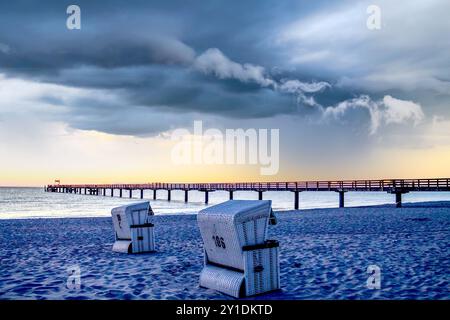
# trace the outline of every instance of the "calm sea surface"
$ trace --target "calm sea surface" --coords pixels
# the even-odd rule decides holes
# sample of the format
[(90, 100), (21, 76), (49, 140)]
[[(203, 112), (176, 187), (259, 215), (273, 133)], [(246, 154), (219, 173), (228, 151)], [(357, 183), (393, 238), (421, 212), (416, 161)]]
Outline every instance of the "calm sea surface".
[[(76, 217), (96, 217), (109, 216), (112, 208), (123, 204), (140, 201), (139, 192), (135, 192), (132, 199), (128, 199), (128, 192), (124, 191), (124, 198), (113, 197), (52, 193), (47, 193), (41, 188), (12, 188), (0, 187), (0, 219), (23, 218)], [(155, 214), (195, 213), (204, 208), (204, 194), (196, 191), (189, 191), (189, 203), (184, 204), (184, 191), (172, 191), (172, 201), (167, 202), (167, 191), (160, 190), (157, 194), (158, 200), (152, 200), (152, 191), (144, 191), (144, 198), (150, 200)], [(348, 192), (345, 196), (345, 206), (377, 205), (394, 203), (394, 195), (381, 192)], [(338, 194), (334, 192), (301, 192), (300, 197), (300, 209), (338, 207)], [(293, 209), (293, 192), (264, 192), (264, 199), (272, 199), (274, 210), (288, 210)], [(450, 192), (417, 192), (403, 195), (404, 202), (445, 201), (450, 201)], [(228, 200), (228, 193), (223, 191), (216, 191), (209, 194), (210, 205)], [(243, 191), (234, 193), (234, 199), (257, 199), (257, 192)]]

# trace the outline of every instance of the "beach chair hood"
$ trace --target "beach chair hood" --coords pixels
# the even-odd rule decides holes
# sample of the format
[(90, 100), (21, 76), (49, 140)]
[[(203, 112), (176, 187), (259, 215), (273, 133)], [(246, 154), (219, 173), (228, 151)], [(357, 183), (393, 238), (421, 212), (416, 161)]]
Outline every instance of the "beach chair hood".
[(236, 200), (231, 200), (226, 202), (207, 208), (199, 212), (197, 217), (201, 235), (204, 243), (205, 251), (209, 261), (216, 264), (230, 267), (241, 270), (244, 270), (243, 253), (242, 247), (265, 243), (267, 236), (267, 228), (271, 210), (271, 200), (262, 201)]

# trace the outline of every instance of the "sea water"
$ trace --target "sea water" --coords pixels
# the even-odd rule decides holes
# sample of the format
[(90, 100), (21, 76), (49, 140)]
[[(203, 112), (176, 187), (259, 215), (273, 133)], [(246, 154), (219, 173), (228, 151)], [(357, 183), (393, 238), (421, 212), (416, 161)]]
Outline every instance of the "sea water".
[[(115, 197), (111, 197), (109, 192), (104, 196), (44, 192), (44, 188), (18, 188), (0, 187), (0, 219), (27, 218), (90, 217), (103, 217), (110, 216), (111, 208), (129, 203), (141, 201), (139, 191), (135, 191), (130, 200), (128, 191), (124, 189), (122, 198), (117, 197), (119, 192), (115, 189)], [(203, 192), (189, 191), (189, 202), (184, 204), (184, 191), (176, 190), (171, 192), (171, 202), (167, 201), (167, 190), (157, 190), (157, 200), (153, 200), (153, 192), (149, 190), (144, 190), (144, 200), (151, 200), (151, 204), (155, 214), (188, 214), (197, 212), (205, 207)], [(394, 195), (383, 192), (346, 192), (345, 197), (345, 207), (389, 204), (394, 204)], [(338, 207), (338, 194), (334, 192), (301, 192), (299, 197), (300, 203), (300, 209), (323, 208)], [(292, 210), (294, 206), (294, 196), (293, 192), (275, 191), (263, 192), (263, 198), (272, 200), (274, 210)], [(450, 192), (413, 192), (403, 195), (403, 202), (450, 201)], [(229, 194), (225, 191), (209, 192), (209, 206), (228, 200)], [(258, 199), (258, 193), (253, 191), (235, 191), (233, 199)]]

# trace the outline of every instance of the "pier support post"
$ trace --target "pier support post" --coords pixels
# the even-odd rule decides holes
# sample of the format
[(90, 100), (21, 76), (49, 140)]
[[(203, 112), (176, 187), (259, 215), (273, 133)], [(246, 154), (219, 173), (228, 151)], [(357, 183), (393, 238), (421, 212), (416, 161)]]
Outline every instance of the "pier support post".
[(88, 194), (87, 193), (87, 188), (84, 188), (84, 195)]
[(169, 188), (168, 193), (168, 199), (166, 200), (171, 201), (171, 191)]
[(294, 209), (297, 210), (299, 209), (299, 195), (300, 191), (295, 190), (294, 193)]
[(157, 190), (155, 189), (153, 189), (153, 200), (156, 200), (157, 196)]
[(230, 190), (229, 193), (229, 200), (233, 200), (234, 195), (232, 194), (234, 194), (234, 190)]
[(132, 195), (133, 190), (131, 189), (129, 189), (129, 198), (132, 198), (133, 193)]
[(122, 198), (122, 196), (123, 190), (121, 189), (119, 189), (119, 197)]
[(388, 191), (388, 193), (395, 194), (395, 200), (396, 208), (401, 208), (402, 206), (402, 194), (408, 193), (409, 192), (404, 190), (398, 189), (394, 189), (390, 191)]
[(400, 192), (396, 192), (395, 194), (395, 198), (396, 206), (397, 208), (401, 208), (402, 206), (402, 193)]
[(111, 188), (111, 197), (114, 197), (114, 188)]
[(140, 189), (140, 198), (143, 199), (144, 195), (144, 190), (142, 189)]
[(345, 196), (344, 196), (347, 191), (341, 190), (337, 190), (335, 191), (339, 193), (339, 208), (344, 208), (345, 204)]
[(208, 204), (209, 202), (209, 191), (207, 190), (203, 191), (205, 192), (205, 204)]
[(263, 200), (263, 191), (260, 191), (259, 189), (258, 194), (258, 200)]
[(189, 190), (185, 190), (185, 193), (184, 200), (186, 204), (188, 201), (188, 194)]

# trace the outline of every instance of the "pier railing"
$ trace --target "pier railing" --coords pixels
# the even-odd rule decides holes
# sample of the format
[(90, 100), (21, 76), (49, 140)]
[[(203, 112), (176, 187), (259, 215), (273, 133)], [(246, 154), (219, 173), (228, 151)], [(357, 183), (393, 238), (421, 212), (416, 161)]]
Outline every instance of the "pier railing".
[(394, 190), (413, 191), (450, 191), (450, 178), (434, 178), (432, 179), (393, 179), (371, 180), (352, 180), (330, 181), (310, 181), (288, 182), (249, 182), (227, 183), (156, 183), (134, 184), (78, 184), (48, 185), (47, 188), (77, 188), (100, 189), (118, 189), (137, 190), (141, 189), (160, 190), (196, 190), (203, 191), (207, 190), (212, 191), (218, 190), (231, 191), (247, 190), (252, 191), (390, 191)]
[(133, 191), (139, 190), (141, 200), (144, 196), (144, 190), (153, 190), (153, 200), (157, 197), (157, 190), (167, 190), (167, 200), (171, 201), (171, 190), (183, 190), (185, 194), (184, 198), (187, 203), (189, 191), (194, 190), (204, 192), (206, 204), (209, 200), (209, 192), (218, 191), (225, 191), (229, 192), (229, 198), (233, 200), (233, 193), (236, 191), (257, 191), (259, 195), (259, 199), (263, 200), (263, 192), (268, 191), (290, 191), (294, 193), (294, 208), (299, 209), (299, 193), (305, 191), (334, 191), (339, 193), (339, 206), (344, 208), (344, 193), (351, 191), (372, 191), (387, 192), (395, 194), (395, 202), (397, 207), (402, 207), (402, 194), (414, 191), (450, 191), (450, 178), (435, 178), (431, 179), (397, 179), (363, 180), (321, 181), (279, 182), (253, 182), (231, 183), (157, 183), (135, 184), (71, 184), (63, 185), (59, 184), (46, 186), (45, 189), (48, 192), (72, 193), (85, 194), (106, 196), (109, 189), (110, 196), (113, 197), (115, 190), (119, 189), (119, 196), (123, 197), (123, 190), (127, 190), (130, 198), (133, 198)]

